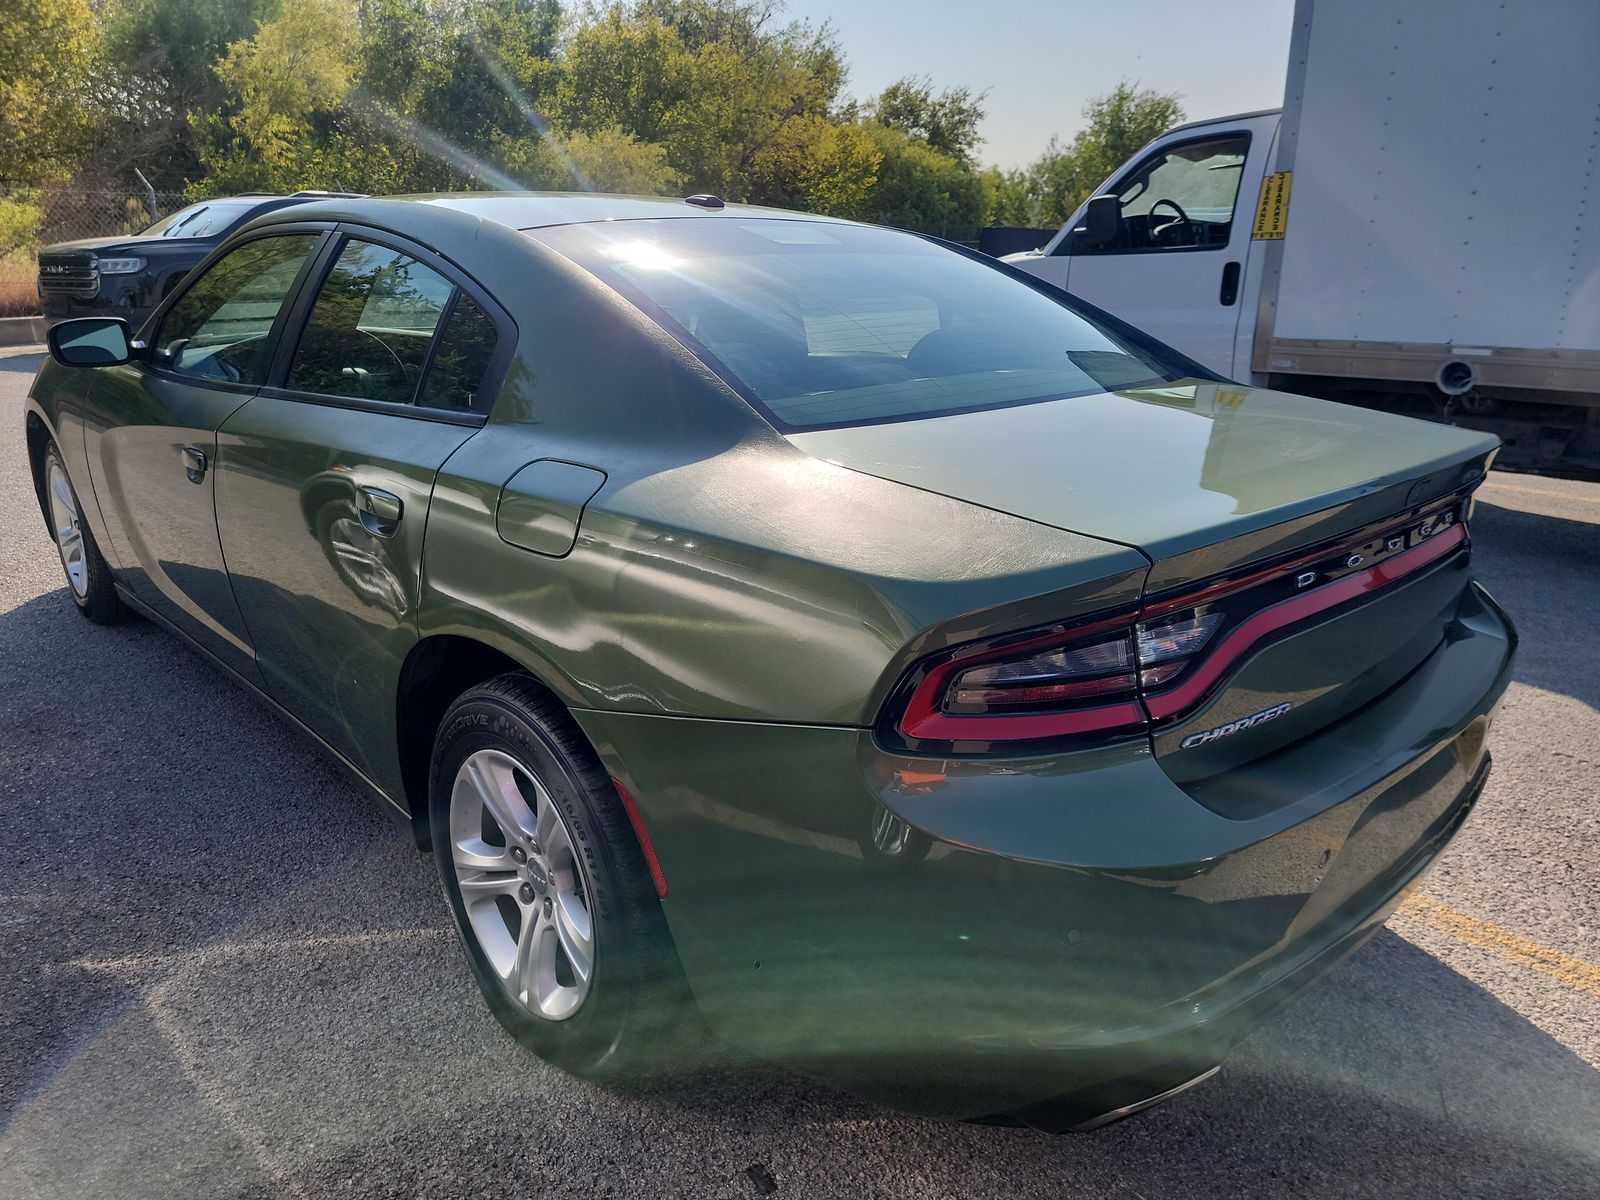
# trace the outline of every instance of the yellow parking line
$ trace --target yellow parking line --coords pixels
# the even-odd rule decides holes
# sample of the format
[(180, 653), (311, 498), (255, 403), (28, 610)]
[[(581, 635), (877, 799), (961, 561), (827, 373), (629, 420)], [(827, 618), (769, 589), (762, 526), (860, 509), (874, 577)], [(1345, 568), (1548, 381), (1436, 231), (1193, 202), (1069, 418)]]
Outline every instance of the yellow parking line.
[(1482, 485), (1482, 489), (1510, 491), (1534, 495), (1554, 500), (1569, 501), (1591, 504), (1600, 504), (1600, 498), (1558, 491), (1525, 487), (1503, 483), (1491, 480)]
[(1412, 894), (1401, 907), (1400, 913), (1462, 942), (1488, 951), (1504, 959), (1543, 974), (1570, 987), (1600, 998), (1600, 966), (1526, 938), (1424, 895)]

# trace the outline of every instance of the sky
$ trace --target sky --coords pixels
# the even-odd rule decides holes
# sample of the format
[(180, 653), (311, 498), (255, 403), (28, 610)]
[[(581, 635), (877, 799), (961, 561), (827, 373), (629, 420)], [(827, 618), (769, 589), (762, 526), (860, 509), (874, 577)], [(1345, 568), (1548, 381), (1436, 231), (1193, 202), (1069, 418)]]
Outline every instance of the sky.
[(1088, 98), (1108, 92), (1124, 77), (1165, 92), (1178, 92), (1190, 120), (1278, 106), (1281, 102), (1294, 0), (938, 0), (787, 0), (787, 14), (819, 23), (828, 19), (837, 32), (850, 68), (849, 92), (863, 100), (904, 75), (928, 75), (936, 88), (961, 85), (988, 92), (980, 161), (1009, 168), (1036, 160), (1053, 134), (1068, 140), (1081, 125), (1081, 109)]

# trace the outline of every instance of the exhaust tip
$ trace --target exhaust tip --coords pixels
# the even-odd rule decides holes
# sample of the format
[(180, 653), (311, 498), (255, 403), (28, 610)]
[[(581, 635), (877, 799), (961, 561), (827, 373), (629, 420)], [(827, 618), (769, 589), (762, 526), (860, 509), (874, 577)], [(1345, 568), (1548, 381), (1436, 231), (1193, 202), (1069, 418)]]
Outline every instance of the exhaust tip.
[(1442, 393), (1448, 396), (1460, 396), (1472, 390), (1476, 384), (1476, 370), (1472, 363), (1458, 359), (1445, 362), (1440, 368), (1436, 376), (1436, 385)]

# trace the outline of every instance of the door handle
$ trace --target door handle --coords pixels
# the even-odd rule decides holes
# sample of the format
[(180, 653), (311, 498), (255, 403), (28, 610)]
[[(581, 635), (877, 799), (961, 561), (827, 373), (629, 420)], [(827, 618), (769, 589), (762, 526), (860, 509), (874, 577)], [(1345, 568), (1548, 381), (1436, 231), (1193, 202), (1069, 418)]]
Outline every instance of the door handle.
[(194, 447), (183, 447), (181, 455), (188, 480), (192, 483), (198, 484), (202, 482), (206, 472), (208, 463), (206, 454), (201, 450)]
[(394, 536), (403, 515), (403, 503), (400, 498), (389, 492), (375, 487), (363, 485), (357, 488), (358, 505), (363, 526), (376, 537), (387, 538)]
[(1220, 305), (1225, 306), (1232, 306), (1237, 302), (1241, 268), (1241, 264), (1236, 261), (1226, 263), (1223, 269), (1219, 297)]

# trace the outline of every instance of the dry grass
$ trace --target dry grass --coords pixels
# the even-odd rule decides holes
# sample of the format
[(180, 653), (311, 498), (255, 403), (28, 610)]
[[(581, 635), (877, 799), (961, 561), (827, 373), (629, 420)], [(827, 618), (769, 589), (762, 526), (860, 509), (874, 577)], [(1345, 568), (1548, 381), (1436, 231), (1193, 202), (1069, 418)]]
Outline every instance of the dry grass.
[(36, 315), (41, 311), (36, 287), (37, 271), (37, 257), (30, 251), (17, 251), (0, 259), (0, 317)]

